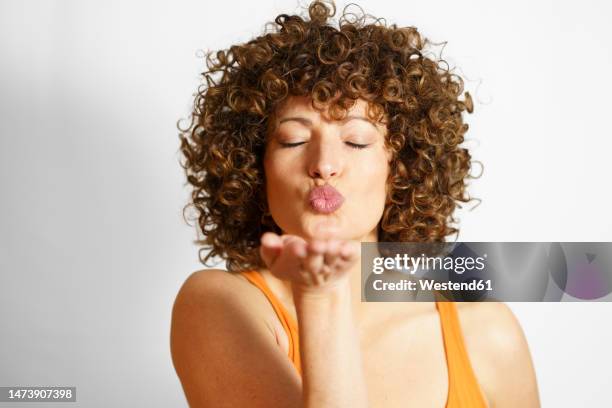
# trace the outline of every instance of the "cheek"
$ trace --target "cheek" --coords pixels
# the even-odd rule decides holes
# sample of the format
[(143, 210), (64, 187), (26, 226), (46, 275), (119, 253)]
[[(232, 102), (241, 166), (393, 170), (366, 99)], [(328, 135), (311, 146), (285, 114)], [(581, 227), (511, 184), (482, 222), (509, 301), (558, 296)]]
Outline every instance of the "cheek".
[(369, 160), (364, 160), (364, 163), (372, 163), (369, 165), (366, 164), (360, 167), (358, 179), (359, 180), (368, 182), (360, 183), (364, 189), (368, 189), (372, 193), (377, 193), (386, 190), (387, 179), (390, 171), (389, 166), (385, 161), (385, 156), (378, 156)]
[(291, 176), (296, 172), (290, 168), (290, 164), (278, 159), (278, 158), (271, 157), (264, 161), (264, 168), (266, 183), (266, 188), (269, 200), (279, 200), (292, 189), (291, 186), (295, 178)]

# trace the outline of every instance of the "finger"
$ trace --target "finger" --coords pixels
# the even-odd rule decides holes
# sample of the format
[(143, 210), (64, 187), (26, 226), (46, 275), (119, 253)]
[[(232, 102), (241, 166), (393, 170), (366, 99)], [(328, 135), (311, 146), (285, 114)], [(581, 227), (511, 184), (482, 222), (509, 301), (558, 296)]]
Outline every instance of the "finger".
[(306, 243), (304, 240), (297, 237), (295, 237), (289, 241), (289, 243), (291, 247), (291, 254), (295, 257), (299, 258), (301, 263), (301, 260), (307, 256), (307, 252)]
[(279, 237), (284, 246), (285, 245), (293, 241), (303, 241), (303, 237), (302, 239), (300, 236), (289, 234), (283, 234), (283, 235)]
[(307, 254), (303, 262), (305, 270), (310, 273), (312, 278), (316, 283), (320, 283), (320, 274), (323, 264), (323, 257), (326, 250), (326, 242), (319, 240), (315, 240), (308, 243), (307, 248)]
[(272, 232), (267, 232), (262, 235), (261, 239), (260, 254), (262, 258), (268, 267), (273, 265), (281, 251), (283, 245), (282, 241), (278, 235)]
[(277, 262), (278, 269), (287, 270), (291, 270), (300, 269), (303, 258), (306, 256), (305, 242), (303, 240), (293, 236), (292, 238), (286, 239), (282, 250)]
[(341, 246), (340, 251), (339, 249), (341, 259), (345, 261), (353, 261), (357, 259), (360, 255), (361, 247), (359, 243), (352, 241), (345, 241)]
[(337, 262), (340, 257), (340, 252), (342, 241), (334, 239), (328, 241), (327, 250), (324, 255), (324, 264), (329, 266), (333, 266)]

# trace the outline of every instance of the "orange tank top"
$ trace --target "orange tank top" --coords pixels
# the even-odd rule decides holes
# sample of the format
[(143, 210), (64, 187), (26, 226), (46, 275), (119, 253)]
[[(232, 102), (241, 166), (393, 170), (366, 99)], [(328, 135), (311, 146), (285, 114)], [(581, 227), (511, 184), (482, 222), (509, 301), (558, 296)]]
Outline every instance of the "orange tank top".
[[(458, 317), (457, 308), (455, 302), (436, 301), (436, 307), (439, 312), (448, 370), (449, 387), (446, 408), (462, 408), (466, 407), (473, 408), (488, 407), (487, 402), (477, 380), (468, 356)], [(289, 339), (289, 350), (288, 357), (293, 363), (298, 373), (302, 375), (299, 347), (298, 324), (269, 288), (261, 274), (256, 271), (246, 271), (240, 273), (262, 291), (273, 307)]]

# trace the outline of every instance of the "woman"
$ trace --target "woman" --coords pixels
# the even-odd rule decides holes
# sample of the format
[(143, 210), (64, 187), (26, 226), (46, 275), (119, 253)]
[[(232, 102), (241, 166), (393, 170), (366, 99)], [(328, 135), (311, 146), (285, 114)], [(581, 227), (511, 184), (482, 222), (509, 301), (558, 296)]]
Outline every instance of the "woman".
[(343, 13), (338, 30), (326, 23), (336, 10), (319, 1), (309, 6), (309, 19), (281, 14), (275, 21), (281, 29), (218, 53), (216, 60), (208, 59), (207, 85), (197, 94), (192, 125), (181, 137), (187, 180), (194, 186), (193, 199), (207, 252), (204, 262), (217, 255), (227, 259), (228, 271), (213, 269), (194, 272), (183, 285), (174, 304), (171, 337), (173, 362), (191, 407), (539, 407), (535, 374), (523, 332), (508, 307), (501, 303), (408, 302), (402, 303), (361, 303), (360, 298), (360, 242), (441, 242), (458, 230), (448, 225), (458, 201), (470, 201), (464, 196), (470, 163), (468, 150), (459, 147), (468, 128), (460, 113), (473, 110), (468, 92), (461, 102), (462, 80), (423, 55), (424, 42), (416, 29), (348, 21)]

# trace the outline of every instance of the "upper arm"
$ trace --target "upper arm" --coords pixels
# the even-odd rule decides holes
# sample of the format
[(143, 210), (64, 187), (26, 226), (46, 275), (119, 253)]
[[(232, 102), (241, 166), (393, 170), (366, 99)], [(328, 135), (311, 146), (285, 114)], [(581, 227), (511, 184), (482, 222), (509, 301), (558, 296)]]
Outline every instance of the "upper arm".
[(228, 285), (230, 277), (221, 275), (229, 273), (224, 271), (205, 271), (191, 274), (177, 295), (172, 312), (171, 337), (171, 348), (173, 363), (182, 385), (190, 407), (300, 407), (302, 403), (302, 390), (301, 379), (288, 358), (277, 345), (273, 334), (257, 309), (244, 300), (237, 285)]
[(496, 374), (492, 387), (492, 402), (495, 407), (540, 407), (537, 383), (534, 367), (526, 338), (520, 324), (509, 307), (503, 302), (487, 302), (488, 312), (486, 338), (481, 340), (486, 341), (490, 361), (494, 362), (493, 370)]

